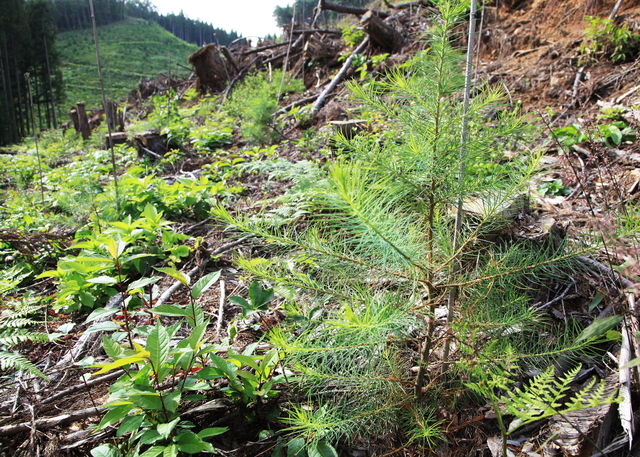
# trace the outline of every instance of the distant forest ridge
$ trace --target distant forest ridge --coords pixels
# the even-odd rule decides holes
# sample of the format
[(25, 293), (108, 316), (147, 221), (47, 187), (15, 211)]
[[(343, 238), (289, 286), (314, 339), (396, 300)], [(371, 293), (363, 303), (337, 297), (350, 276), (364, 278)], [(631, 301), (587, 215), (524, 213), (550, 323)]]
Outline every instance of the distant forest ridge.
[[(123, 20), (126, 16), (154, 21), (171, 33), (184, 41), (200, 46), (206, 43), (216, 43), (220, 45), (227, 45), (241, 36), (234, 31), (225, 31), (205, 22), (188, 18), (182, 12), (178, 15), (173, 14), (165, 15), (159, 14), (155, 6), (148, 0), (93, 0), (94, 11), (97, 25), (106, 25)], [(58, 31), (65, 31), (90, 27), (92, 22), (88, 0), (47, 0), (51, 6), (52, 18)]]

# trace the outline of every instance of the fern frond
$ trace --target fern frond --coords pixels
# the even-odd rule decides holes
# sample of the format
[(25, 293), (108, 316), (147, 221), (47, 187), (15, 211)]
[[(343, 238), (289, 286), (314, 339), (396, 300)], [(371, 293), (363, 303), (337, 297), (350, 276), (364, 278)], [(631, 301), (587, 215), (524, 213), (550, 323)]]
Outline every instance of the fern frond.
[(48, 380), (47, 376), (43, 373), (32, 363), (21, 354), (0, 351), (0, 370), (15, 369), (28, 372), (33, 375), (38, 376), (46, 380)]
[(20, 328), (30, 326), (34, 326), (39, 325), (43, 323), (43, 321), (39, 321), (28, 318), (17, 318), (15, 319), (8, 319), (2, 324), (6, 327), (13, 328)]
[(9, 347), (17, 345), (26, 342), (30, 341), (34, 343), (47, 342), (49, 341), (49, 337), (47, 334), (39, 332), (30, 332), (25, 332), (10, 334), (0, 334), (0, 347)]
[(564, 414), (618, 401), (615, 393), (607, 394), (604, 381), (597, 383), (595, 379), (591, 380), (583, 389), (571, 395), (570, 399), (564, 398), (570, 395), (570, 385), (582, 367), (578, 366), (557, 379), (552, 366), (534, 378), (530, 384), (522, 389), (517, 388), (502, 399), (507, 406), (505, 413), (513, 415), (518, 419), (510, 426), (509, 434), (520, 427), (541, 419), (547, 418), (557, 414)]

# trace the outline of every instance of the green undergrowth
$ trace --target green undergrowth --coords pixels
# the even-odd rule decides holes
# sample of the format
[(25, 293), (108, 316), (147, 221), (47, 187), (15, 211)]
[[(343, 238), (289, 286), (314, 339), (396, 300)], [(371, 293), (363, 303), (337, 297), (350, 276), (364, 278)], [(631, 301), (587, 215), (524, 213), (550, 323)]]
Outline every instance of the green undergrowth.
[[(618, 315), (587, 326), (577, 320), (563, 324), (553, 320), (540, 296), (570, 279), (578, 268), (574, 257), (593, 248), (550, 237), (528, 240), (513, 228), (529, 209), (528, 195), (542, 152), (532, 148), (537, 130), (501, 90), (481, 83), (465, 113), (463, 55), (453, 47), (467, 3), (441, 1), (423, 52), (376, 80), (362, 68), (363, 84), (349, 84), (357, 115), (367, 127), (348, 138), (339, 134), (327, 142), (311, 128), (299, 140), (285, 139), (285, 129), (309, 122), (303, 109), (276, 116), (282, 94), (301, 91), (301, 81), (266, 72), (248, 77), (226, 99), (187, 92), (182, 100), (172, 91), (152, 97), (126, 130), (129, 138), (153, 128), (166, 138), (167, 154), (160, 160), (138, 157), (135, 149), (119, 145), (115, 150), (117, 185), (113, 182), (111, 154), (103, 148), (104, 127), (85, 143), (72, 132), (47, 132), (38, 139), (42, 176), (33, 140), (16, 147), (17, 155), (0, 157), (3, 179), (0, 248), (5, 264), (0, 278), (1, 322), (11, 329), (0, 331), (0, 367), (44, 375), (18, 352), (26, 341), (56, 341), (80, 323), (86, 333), (103, 332), (103, 354), (74, 361), (89, 377), (118, 370), (123, 373), (110, 387), (104, 405), (108, 410), (94, 431), (112, 431), (117, 439), (96, 445), (91, 455), (145, 457), (213, 453), (234, 430), (230, 425), (207, 425), (194, 419), (203, 403), (212, 411), (230, 411), (234, 422), (252, 434), (231, 439), (264, 442), (275, 456), (335, 457), (365, 443), (386, 448), (425, 447), (435, 451), (447, 441), (447, 419), (470, 405), (490, 403), (495, 407), (504, 444), (516, 428), (506, 426), (507, 416), (516, 416), (522, 425), (555, 414), (619, 400), (595, 380), (574, 394), (568, 392), (581, 363), (596, 363), (611, 340), (617, 340)], [(234, 260), (248, 286), (227, 299), (237, 314), (221, 323), (201, 297), (222, 278), (219, 269), (196, 280), (186, 273), (202, 260), (206, 240), (179, 229), (211, 218), (224, 225), (230, 237), (249, 235), (261, 243)], [(37, 280), (53, 279), (57, 290), (49, 297), (13, 293)], [(240, 203), (247, 182), (255, 179), (270, 199)], [(158, 282), (167, 278), (185, 290), (171, 301), (159, 296)], [(619, 120), (610, 118), (609, 144), (628, 141)], [(48, 319), (70, 312), (74, 321), (50, 333)], [(276, 156), (287, 147), (308, 160), (291, 161)], [(555, 131), (573, 141), (580, 131)], [(199, 162), (198, 172), (184, 172), (186, 164)], [(249, 333), (260, 341), (243, 343)]]

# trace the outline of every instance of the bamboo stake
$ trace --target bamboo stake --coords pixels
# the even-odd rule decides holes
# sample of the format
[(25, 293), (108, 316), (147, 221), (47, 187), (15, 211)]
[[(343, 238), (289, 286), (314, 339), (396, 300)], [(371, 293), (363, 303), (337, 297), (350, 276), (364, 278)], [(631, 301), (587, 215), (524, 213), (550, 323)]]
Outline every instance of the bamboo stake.
[[(459, 154), (459, 162), (458, 183), (461, 188), (466, 172), (465, 162), (466, 150), (466, 143), (468, 140), (469, 107), (472, 82), (474, 46), (475, 37), (476, 9), (476, 1), (472, 0), (470, 6), (470, 17), (468, 41), (465, 71), (465, 79), (461, 136), (461, 142)], [(463, 198), (461, 193), (459, 193), (456, 211), (453, 245), (454, 253), (458, 248), (461, 228), (462, 224)], [(447, 326), (453, 320), (453, 311), (459, 290), (458, 287), (451, 287), (449, 291), (448, 302)], [(443, 354), (443, 371), (449, 365), (447, 361), (450, 350), (450, 339), (446, 339)], [(459, 264), (452, 261), (451, 274), (452, 278), (459, 269)]]
[[(89, 0), (90, 12), (91, 16), (95, 47), (99, 79), (102, 97), (103, 107), (105, 114), (105, 119), (107, 116), (107, 106), (104, 85), (100, 60), (99, 45), (98, 40), (97, 29), (93, 4), (93, 0)], [(114, 146), (112, 139), (112, 133), (109, 121), (106, 119), (111, 156), (116, 204), (117, 211), (120, 212), (120, 202), (118, 184)]]

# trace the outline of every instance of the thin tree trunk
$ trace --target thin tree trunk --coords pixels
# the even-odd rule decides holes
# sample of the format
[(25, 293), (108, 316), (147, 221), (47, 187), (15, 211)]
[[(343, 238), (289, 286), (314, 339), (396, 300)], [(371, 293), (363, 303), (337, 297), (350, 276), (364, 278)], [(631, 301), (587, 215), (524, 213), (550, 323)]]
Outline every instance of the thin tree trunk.
[(51, 74), (49, 57), (47, 41), (45, 33), (43, 32), (44, 47), (45, 53), (46, 65), (47, 73), (48, 85), (51, 107), (51, 114), (53, 122), (53, 129), (57, 128), (57, 122), (55, 101), (55, 97), (52, 86), (52, 81)]
[(13, 97), (13, 93), (11, 85), (11, 81), (7, 48), (7, 45), (5, 41), (3, 55), (5, 63), (2, 66), (3, 87), (5, 87), (5, 92), (6, 107), (10, 120), (10, 135), (9, 135), (11, 142), (18, 142), (17, 132), (16, 118)]
[(24, 111), (28, 113), (28, 108), (23, 111), (23, 100), (22, 96), (21, 87), (20, 71), (18, 66), (17, 55), (15, 45), (15, 41), (12, 35), (11, 39), (14, 63), (14, 67), (16, 78), (17, 87), (18, 105), (17, 115), (18, 121), (18, 137), (25, 137), (29, 129), (28, 124), (23, 115)]

